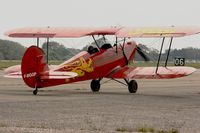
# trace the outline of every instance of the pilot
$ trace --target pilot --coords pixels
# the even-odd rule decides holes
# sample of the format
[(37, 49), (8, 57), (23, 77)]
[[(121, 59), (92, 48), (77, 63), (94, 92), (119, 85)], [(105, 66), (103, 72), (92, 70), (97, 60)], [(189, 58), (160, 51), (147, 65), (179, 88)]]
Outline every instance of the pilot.
[(105, 50), (113, 47), (112, 46), (110, 43), (106, 43), (102, 45), (101, 48), (101, 49)]
[(100, 51), (95, 47), (91, 45), (87, 48), (89, 49), (87, 50), (89, 54), (92, 54), (98, 52)]

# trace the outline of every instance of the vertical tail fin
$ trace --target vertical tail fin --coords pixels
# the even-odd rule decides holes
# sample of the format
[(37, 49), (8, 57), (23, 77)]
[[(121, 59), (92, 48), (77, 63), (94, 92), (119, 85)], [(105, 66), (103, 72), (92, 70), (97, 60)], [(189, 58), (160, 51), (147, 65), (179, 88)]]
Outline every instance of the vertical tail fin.
[(46, 63), (44, 59), (44, 54), (43, 50), (35, 46), (31, 46), (26, 50), (22, 59), (21, 66), (22, 77), (24, 81), (29, 87), (33, 88), (37, 87), (41, 87), (40, 84), (40, 75), (49, 69), (47, 64)]

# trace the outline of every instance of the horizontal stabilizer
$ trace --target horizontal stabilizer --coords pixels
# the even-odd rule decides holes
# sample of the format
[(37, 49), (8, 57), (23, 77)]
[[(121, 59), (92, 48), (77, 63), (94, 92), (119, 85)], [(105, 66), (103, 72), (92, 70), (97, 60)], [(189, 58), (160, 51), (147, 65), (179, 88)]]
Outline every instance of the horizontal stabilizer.
[(77, 76), (78, 74), (74, 72), (58, 72), (52, 71), (54, 72), (49, 72), (46, 76), (45, 74), (41, 76), (41, 79), (62, 79), (73, 78)]
[(9, 78), (22, 78), (21, 69), (21, 65), (17, 65), (9, 67), (4, 70), (4, 77)]
[[(9, 78), (22, 78), (21, 67), (21, 65), (17, 65), (9, 67), (4, 70), (4, 77)], [(58, 65), (49, 65), (47, 66), (51, 69), (54, 69), (58, 67)]]
[(22, 75), (20, 70), (19, 72), (15, 72), (4, 74), (4, 77), (9, 78), (22, 78)]
[[(42, 75), (41, 74), (40, 79), (62, 79), (73, 78), (77, 76), (77, 73), (73, 72), (51, 72), (47, 75)], [(17, 71), (19, 72), (13, 72), (4, 74), (4, 77), (9, 78), (22, 78), (22, 75), (21, 71)]]

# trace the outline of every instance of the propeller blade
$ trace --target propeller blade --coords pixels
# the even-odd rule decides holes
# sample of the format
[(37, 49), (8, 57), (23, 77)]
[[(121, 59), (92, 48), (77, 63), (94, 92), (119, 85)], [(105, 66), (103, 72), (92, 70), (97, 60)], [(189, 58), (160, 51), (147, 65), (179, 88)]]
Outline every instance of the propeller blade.
[(136, 49), (139, 55), (146, 61), (150, 61), (150, 60), (145, 54), (143, 50), (138, 46), (137, 45)]

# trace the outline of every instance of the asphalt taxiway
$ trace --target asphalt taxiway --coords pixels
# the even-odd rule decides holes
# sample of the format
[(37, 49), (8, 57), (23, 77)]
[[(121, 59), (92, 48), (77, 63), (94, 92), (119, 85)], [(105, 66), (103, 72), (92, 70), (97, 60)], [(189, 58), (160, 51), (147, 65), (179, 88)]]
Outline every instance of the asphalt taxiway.
[(10, 79), (2, 77), (3, 73), (4, 72), (0, 71), (0, 132), (6, 133), (15, 132), (23, 133), (44, 132), (90, 132), (120, 132), (120, 129), (125, 129), (131, 132), (137, 131), (141, 127), (151, 127), (157, 129), (162, 129), (166, 130), (175, 129), (182, 133), (200, 133), (200, 70), (189, 76), (177, 79), (159, 80), (137, 80), (140, 88), (136, 94), (129, 94), (127, 87), (113, 81), (101, 85), (100, 93), (92, 93), (90, 89), (90, 82), (88, 81), (46, 88), (39, 91), (37, 96), (32, 95), (32, 89), (26, 86), (21, 79)]

